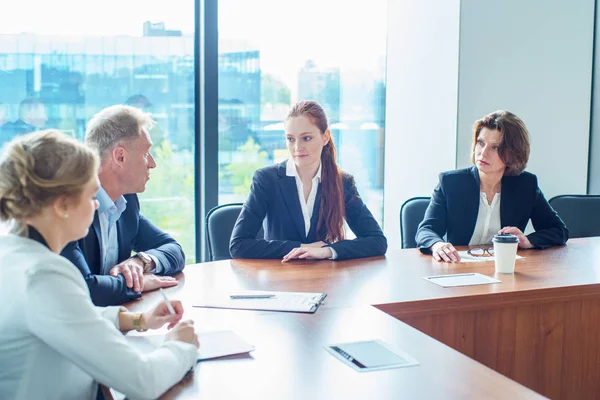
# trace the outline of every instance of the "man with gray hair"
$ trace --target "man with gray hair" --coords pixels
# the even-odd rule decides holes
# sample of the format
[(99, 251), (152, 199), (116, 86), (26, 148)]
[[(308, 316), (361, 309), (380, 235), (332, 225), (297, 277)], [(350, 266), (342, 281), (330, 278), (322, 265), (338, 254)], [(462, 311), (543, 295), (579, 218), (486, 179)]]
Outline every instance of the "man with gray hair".
[(180, 272), (184, 267), (184, 254), (180, 245), (169, 235), (159, 229), (141, 214), (137, 193), (143, 192), (150, 177), (150, 170), (157, 166), (150, 152), (152, 144), (148, 131), (154, 123), (150, 116), (137, 108), (124, 105), (117, 105), (103, 109), (90, 120), (87, 127), (85, 142), (100, 153), (101, 161), (99, 176), (101, 186), (97, 194), (99, 206), (87, 236), (68, 245), (62, 254), (80, 269), (88, 285), (92, 301), (99, 306), (117, 305), (140, 297), (142, 292), (178, 285), (177, 281), (169, 276)]

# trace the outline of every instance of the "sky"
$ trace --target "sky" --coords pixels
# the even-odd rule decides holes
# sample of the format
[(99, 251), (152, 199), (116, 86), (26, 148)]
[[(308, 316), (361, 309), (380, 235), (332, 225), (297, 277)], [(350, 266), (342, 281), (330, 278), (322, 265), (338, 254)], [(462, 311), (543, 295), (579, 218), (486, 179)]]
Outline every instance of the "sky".
[[(313, 60), (321, 67), (340, 67), (344, 69), (364, 69), (375, 71), (379, 69), (386, 51), (386, 0), (372, 0), (366, 8), (364, 2), (340, 0), (219, 0), (219, 43), (245, 42), (247, 47), (261, 50), (261, 69), (279, 77), (287, 83), (297, 79), (297, 73), (307, 59)], [(34, 33), (48, 35), (73, 35), (110, 36), (119, 35), (142, 36), (144, 21), (165, 21), (166, 29), (179, 30), (188, 35), (194, 34), (194, 0), (104, 0), (100, 1), (78, 0), (0, 0), (0, 34)]]

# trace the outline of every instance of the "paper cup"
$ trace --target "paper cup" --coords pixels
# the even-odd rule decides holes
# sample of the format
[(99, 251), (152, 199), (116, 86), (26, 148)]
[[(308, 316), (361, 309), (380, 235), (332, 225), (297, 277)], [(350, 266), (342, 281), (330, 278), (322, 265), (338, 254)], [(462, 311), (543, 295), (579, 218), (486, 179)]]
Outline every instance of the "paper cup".
[(495, 269), (497, 273), (514, 273), (516, 256), (518, 244), (518, 236), (511, 234), (500, 234), (494, 236), (493, 240), (495, 264)]

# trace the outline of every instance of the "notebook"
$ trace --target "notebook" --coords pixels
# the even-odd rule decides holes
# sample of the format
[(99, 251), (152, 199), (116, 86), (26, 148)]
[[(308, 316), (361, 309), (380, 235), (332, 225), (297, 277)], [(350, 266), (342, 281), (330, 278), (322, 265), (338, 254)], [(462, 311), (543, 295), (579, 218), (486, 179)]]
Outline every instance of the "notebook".
[[(249, 353), (256, 348), (231, 331), (227, 330), (222, 331), (218, 331), (198, 333), (198, 337), (200, 344), (198, 351), (198, 361), (200, 361), (238, 354)], [(142, 334), (127, 334), (126, 338), (130, 344), (144, 352), (151, 352), (163, 343), (165, 335), (161, 333), (144, 333)]]
[[(298, 312), (305, 313), (314, 313), (322, 303), (328, 294), (322, 293), (296, 292), (270, 291), (238, 291), (234, 292), (213, 297), (202, 298), (196, 301), (193, 305), (194, 307), (215, 308), (236, 309), (270, 311)], [(271, 298), (245, 298), (232, 299), (231, 295), (238, 296), (250, 296), (273, 295)]]

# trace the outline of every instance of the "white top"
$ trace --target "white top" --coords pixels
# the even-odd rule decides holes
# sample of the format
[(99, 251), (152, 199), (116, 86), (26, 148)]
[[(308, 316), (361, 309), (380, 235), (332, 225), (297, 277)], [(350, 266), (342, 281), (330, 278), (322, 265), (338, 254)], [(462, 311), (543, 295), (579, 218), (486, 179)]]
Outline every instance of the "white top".
[(501, 228), (500, 209), (500, 193), (495, 194), (491, 204), (489, 204), (485, 193), (481, 191), (477, 220), (473, 234), (468, 245), (491, 244), (493, 238)]
[[(307, 200), (305, 200), (303, 188), (303, 184), (299, 176), (298, 177), (296, 166), (292, 159), (288, 159), (286, 166), (286, 175), (290, 177), (295, 177), (296, 185), (303, 216), (305, 228), (305, 236), (309, 235), (311, 218), (313, 214), (316, 196), (321, 179), (321, 169), (322, 165), (320, 164), (316, 175), (313, 177), (312, 182), (311, 190)], [(331, 259), (337, 259), (337, 253), (331, 246), (332, 255)]]
[(129, 345), (118, 328), (118, 315), (120, 307), (99, 308), (92, 304), (87, 286), (80, 272), (66, 259), (52, 252), (37, 241), (13, 235), (0, 236), (0, 340), (0, 399), (85, 399), (96, 400), (98, 381), (134, 399), (156, 398), (181, 379), (196, 362), (197, 350), (193, 345), (177, 341), (169, 341), (153, 352), (144, 354)]

